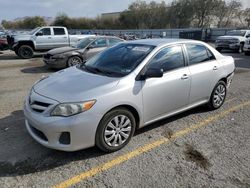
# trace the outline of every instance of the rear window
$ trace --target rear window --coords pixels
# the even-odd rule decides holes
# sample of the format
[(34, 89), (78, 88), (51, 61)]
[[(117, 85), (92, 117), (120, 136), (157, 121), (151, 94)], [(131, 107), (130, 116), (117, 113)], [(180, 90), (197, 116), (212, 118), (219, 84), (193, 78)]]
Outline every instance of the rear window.
[(186, 44), (187, 54), (188, 52), (189, 65), (192, 65), (200, 63), (214, 59), (215, 59), (214, 55), (204, 46), (203, 45), (191, 44)]
[(54, 35), (65, 35), (65, 32), (64, 28), (54, 28), (53, 27)]

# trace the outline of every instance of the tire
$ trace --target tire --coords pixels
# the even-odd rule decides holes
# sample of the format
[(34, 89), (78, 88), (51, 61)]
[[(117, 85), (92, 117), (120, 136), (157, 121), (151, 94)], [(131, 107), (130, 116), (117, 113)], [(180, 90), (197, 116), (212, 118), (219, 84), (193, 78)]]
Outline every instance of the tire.
[(240, 47), (239, 48), (238, 53), (243, 53), (244, 52), (243, 47), (244, 47), (244, 43), (240, 43)]
[[(128, 144), (135, 131), (136, 126), (136, 122), (134, 117), (132, 113), (128, 110), (125, 108), (117, 108), (109, 112), (103, 117), (98, 126), (96, 134), (96, 139), (95, 141), (98, 148), (105, 152), (114, 152), (119, 150)], [(123, 128), (121, 127), (124, 126)], [(105, 134), (106, 131), (106, 136)]]
[(214, 88), (212, 93), (210, 97), (210, 99), (208, 103), (208, 108), (212, 110), (214, 110), (220, 108), (223, 104), (226, 98), (227, 90), (227, 89), (226, 85), (224, 81), (219, 81)]
[(19, 47), (18, 50), (18, 56), (24, 59), (28, 59), (32, 58), (34, 54), (33, 55), (33, 51), (32, 47), (31, 47), (27, 45), (23, 45)]
[(67, 62), (67, 67), (75, 66), (76, 65), (82, 63), (82, 59), (79, 57), (77, 56), (73, 56), (69, 58)]
[(246, 51), (244, 52), (246, 56), (249, 56), (250, 54), (250, 52), (248, 51)]
[(219, 52), (223, 51), (222, 50), (222, 48), (219, 47), (215, 49), (218, 51)]

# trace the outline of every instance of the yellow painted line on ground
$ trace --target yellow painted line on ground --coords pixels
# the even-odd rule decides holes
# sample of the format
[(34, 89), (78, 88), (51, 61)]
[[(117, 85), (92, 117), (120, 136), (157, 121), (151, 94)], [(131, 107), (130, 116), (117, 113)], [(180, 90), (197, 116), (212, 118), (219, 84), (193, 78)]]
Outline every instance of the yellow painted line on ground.
[(226, 100), (225, 103), (228, 103), (233, 101), (237, 99), (238, 98), (234, 97), (233, 98)]
[(154, 141), (136, 149), (130, 152), (113, 159), (113, 160), (107, 162), (91, 169), (87, 171), (73, 177), (65, 181), (54, 186), (52, 187), (55, 188), (66, 188), (74, 185), (80, 182), (98, 174), (111, 168), (142, 154), (151, 150), (163, 144), (169, 143), (172, 140), (183, 136), (191, 132), (207, 125), (219, 119), (224, 117), (232, 112), (241, 108), (245, 106), (250, 106), (250, 101), (248, 101), (228, 109), (216, 115), (208, 117), (208, 118), (203, 121), (200, 122), (189, 127), (181, 130), (175, 133), (171, 136), (171, 139), (164, 138)]

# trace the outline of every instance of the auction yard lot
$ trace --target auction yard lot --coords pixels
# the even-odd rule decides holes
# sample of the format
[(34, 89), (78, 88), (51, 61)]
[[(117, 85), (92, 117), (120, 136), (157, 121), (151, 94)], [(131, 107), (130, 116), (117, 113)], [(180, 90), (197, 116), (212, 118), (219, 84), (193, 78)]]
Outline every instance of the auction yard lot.
[(35, 142), (29, 135), (25, 128), (24, 119), (22, 110), (24, 99), (32, 85), (40, 78), (54, 72), (44, 66), (40, 54), (29, 60), (21, 60), (12, 52), (6, 51), (0, 55), (0, 187), (51, 187), (55, 186), (62, 187), (72, 186), (79, 187), (204, 187), (250, 187), (250, 57), (240, 54), (228, 52), (224, 55), (232, 55), (235, 59), (237, 69), (225, 103), (219, 110), (209, 111), (204, 107), (199, 107), (181, 114), (153, 124), (139, 130), (125, 148), (117, 152), (108, 154), (102, 152), (96, 148), (92, 148), (75, 152), (62, 152), (48, 149)]

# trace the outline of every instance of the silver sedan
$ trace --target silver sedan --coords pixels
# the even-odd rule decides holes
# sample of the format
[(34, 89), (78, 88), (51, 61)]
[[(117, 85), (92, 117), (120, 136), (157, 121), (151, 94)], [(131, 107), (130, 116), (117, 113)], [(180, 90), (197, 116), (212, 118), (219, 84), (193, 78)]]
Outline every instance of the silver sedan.
[(232, 79), (235, 67), (233, 58), (229, 56), (223, 56), (212, 47), (202, 42), (190, 40), (166, 39), (148, 39), (121, 43), (110, 48), (93, 57), (85, 63), (55, 73), (37, 82), (33, 87), (27, 97), (24, 108), (27, 130), (36, 141), (47, 147), (60, 150), (71, 151), (97, 146), (104, 151), (109, 152), (119, 150), (127, 144), (137, 129), (162, 119), (206, 103), (210, 109), (216, 109), (221, 107), (225, 100), (228, 87)]

